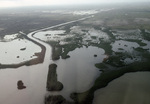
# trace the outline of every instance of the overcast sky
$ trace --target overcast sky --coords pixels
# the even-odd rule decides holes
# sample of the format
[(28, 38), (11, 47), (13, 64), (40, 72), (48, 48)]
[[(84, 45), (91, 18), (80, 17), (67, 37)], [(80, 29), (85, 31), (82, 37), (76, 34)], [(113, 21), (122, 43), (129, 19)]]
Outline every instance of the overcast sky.
[(45, 5), (62, 5), (77, 4), (86, 4), (97, 3), (95, 4), (100, 3), (106, 3), (121, 2), (125, 2), (129, 1), (130, 2), (145, 1), (150, 1), (150, 0), (0, 0), (0, 7), (9, 7), (24, 6), (30, 6)]

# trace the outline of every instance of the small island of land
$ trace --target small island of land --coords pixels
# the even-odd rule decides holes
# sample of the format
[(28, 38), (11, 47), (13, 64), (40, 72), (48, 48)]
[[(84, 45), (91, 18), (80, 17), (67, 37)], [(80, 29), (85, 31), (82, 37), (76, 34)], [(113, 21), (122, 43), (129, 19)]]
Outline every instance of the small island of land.
[(50, 91), (61, 91), (63, 88), (63, 84), (61, 82), (57, 81), (57, 75), (56, 71), (57, 65), (55, 64), (51, 64), (50, 66), (49, 64), (49, 69), (47, 79), (47, 90)]

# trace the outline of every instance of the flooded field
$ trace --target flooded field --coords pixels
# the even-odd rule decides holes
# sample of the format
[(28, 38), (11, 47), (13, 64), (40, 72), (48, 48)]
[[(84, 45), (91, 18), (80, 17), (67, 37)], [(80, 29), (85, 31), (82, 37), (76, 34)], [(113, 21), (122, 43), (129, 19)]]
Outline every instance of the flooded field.
[(135, 73), (130, 73), (126, 74), (119, 78), (115, 80), (108, 84), (108, 86), (99, 90), (96, 91), (94, 95), (95, 97), (93, 101), (93, 104), (126, 104), (149, 104), (150, 102), (149, 95), (150, 97), (150, 83), (149, 79), (150, 77), (150, 73), (148, 72), (137, 72)]
[(12, 64), (18, 64), (23, 62), (28, 61), (32, 59), (36, 58), (38, 57), (34, 54), (37, 53), (41, 52), (41, 48), (32, 42), (26, 39), (17, 38), (17, 36), (11, 35), (7, 36), (5, 36), (3, 40), (4, 41), (6, 42), (0, 42), (1, 51), (0, 52), (0, 63), (3, 64), (11, 65)]
[[(20, 103), (27, 104), (40, 104), (44, 103), (44, 97), (47, 91), (46, 90), (46, 82), (48, 70), (48, 65), (53, 61), (48, 58), (51, 56), (51, 47), (48, 45), (37, 40), (31, 37), (32, 33), (28, 34), (28, 35), (31, 39), (35, 40), (44, 45), (47, 49), (46, 53), (45, 54), (44, 62), (41, 64), (30, 66), (24, 66), (17, 68), (6, 68), (5, 70), (1, 70), (0, 77), (0, 83), (1, 87), (0, 92), (0, 103), (3, 104), (22, 104)], [(42, 50), (41, 49), (41, 48), (33, 43), (32, 42), (28, 42), (28, 40), (26, 44), (25, 40), (22, 40), (25, 45), (29, 45), (27, 48), (29, 47), (30, 51), (27, 52), (33, 52), (33, 47), (34, 45), (34, 49)], [(17, 82), (21, 79), (26, 87), (26, 89), (20, 90), (17, 89)], [(22, 47), (22, 44), (19, 44), (18, 40), (16, 40), (17, 42), (16, 41), (17, 46), (21, 45)], [(18, 49), (20, 52), (20, 47), (16, 47)], [(12, 48), (15, 46), (11, 46)], [(9, 56), (9, 58), (7, 60), (11, 58)], [(13, 45), (15, 44), (10, 44)], [(27, 54), (22, 54), (25, 55)], [(15, 52), (14, 54), (16, 54)], [(33, 46), (32, 45), (33, 44)]]
[[(95, 47), (90, 46), (90, 47), (85, 48), (87, 47), (78, 48), (73, 51), (69, 52), (70, 58), (65, 60), (61, 59), (55, 62), (58, 66), (57, 70), (58, 80), (64, 85), (64, 89), (59, 93), (63, 95), (64, 95), (65, 98), (69, 100), (70, 100), (70, 94), (73, 92), (83, 92), (87, 90), (92, 87), (93, 84), (96, 78), (100, 75), (100, 70), (95, 67), (95, 63), (102, 62), (106, 55), (104, 55), (105, 51), (103, 49)], [(97, 55), (97, 57), (94, 57), (94, 55)]]
[[(0, 104), (56, 104), (62, 102), (58, 104), (107, 104), (140, 104), (144, 103), (149, 104), (150, 102), (148, 98), (150, 96), (149, 91), (150, 86), (148, 82), (149, 76), (149, 72), (142, 72), (145, 71), (150, 71), (150, 30), (149, 19), (150, 15), (148, 13), (149, 8), (143, 9), (128, 8), (126, 7), (122, 8), (119, 6), (109, 7), (103, 8), (99, 6), (84, 9), (78, 8), (62, 9), (64, 10), (44, 7), (43, 9), (35, 8), (28, 13), (27, 9), (25, 13), (20, 11), (6, 14), (1, 11), (3, 14), (1, 17), (0, 22), (2, 21), (2, 25), (0, 24), (0, 93)], [(18, 82), (22, 82), (25, 87), (22, 89), (18, 89)], [(52, 82), (54, 86), (50, 87)], [(14, 24), (14, 27), (9, 25)], [(49, 85), (47, 88), (47, 82)], [(12, 65), (16, 64), (16, 66)]]

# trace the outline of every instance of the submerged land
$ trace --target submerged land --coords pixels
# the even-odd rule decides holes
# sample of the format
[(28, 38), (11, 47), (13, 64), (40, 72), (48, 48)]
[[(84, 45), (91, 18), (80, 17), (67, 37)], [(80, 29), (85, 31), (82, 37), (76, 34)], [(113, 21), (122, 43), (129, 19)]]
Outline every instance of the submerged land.
[[(109, 83), (110, 84), (106, 87), (101, 89), (95, 93), (95, 94), (97, 98), (94, 98), (93, 104), (97, 104), (102, 103), (102, 104), (107, 103), (107, 104), (118, 103), (116, 104), (122, 103), (126, 103), (131, 104), (135, 103), (137, 104), (146, 103), (146, 104), (150, 103), (148, 99), (149, 99), (150, 94), (149, 93), (149, 86), (150, 88), (149, 81), (149, 72), (133, 72), (135, 73), (130, 73), (126, 74), (115, 80)], [(97, 94), (99, 95), (96, 95)], [(110, 100), (107, 100), (108, 99)]]
[[(52, 55), (48, 59), (53, 61), (53, 64), (48, 63), (50, 64), (46, 67), (49, 69), (47, 75), (47, 91), (49, 91), (48, 95), (45, 98), (45, 104), (92, 104), (95, 96), (97, 99), (98, 94), (95, 95), (95, 93), (102, 88), (106, 87), (110, 82), (122, 76), (127, 73), (134, 72), (141, 72), (150, 71), (150, 14), (149, 7), (147, 3), (143, 3), (139, 4), (129, 4), (128, 7), (119, 4), (108, 6), (93, 6), (76, 10), (72, 7), (69, 11), (66, 9), (56, 10), (45, 8), (41, 11), (33, 13), (30, 10), (30, 17), (26, 16), (26, 12), (23, 17), (20, 13), (20, 11), (15, 13), (19, 16), (16, 18), (14, 14), (4, 13), (3, 16), (4, 16), (0, 21), (4, 21), (5, 25), (4, 26), (0, 25), (1, 43), (14, 41), (20, 37), (14, 38), (6, 42), (5, 37), (6, 35), (19, 32), (17, 31), (22, 31), (27, 34), (35, 30), (39, 30), (32, 34), (32, 37), (44, 43), (49, 44), (52, 48)], [(23, 35), (27, 40), (32, 42), (36, 45), (38, 45), (41, 49), (40, 53), (38, 49), (37, 57), (25, 63), (18, 63), (19, 66), (14, 67), (12, 63), (6, 65), (0, 64), (0, 68), (8, 68), (12, 67), (14, 68), (19, 67), (23, 65), (27, 65), (32, 67), (33, 64), (43, 63), (45, 56), (46, 49), (44, 45), (43, 45), (37, 41), (30, 39), (27, 35)], [(12, 19), (17, 21), (17, 25), (22, 25), (22, 27), (19, 26), (18, 28), (12, 29), (7, 25)], [(19, 51), (25, 51), (29, 48), (23, 46)], [(4, 18), (5, 16), (8, 17), (7, 23)], [(27, 24), (23, 25), (23, 21), (27, 21)], [(20, 56), (15, 58), (17, 59), (23, 56)], [(25, 25), (27, 28), (23, 29)], [(3, 49), (2, 52), (6, 52)], [(68, 88), (74, 86), (74, 88)]]

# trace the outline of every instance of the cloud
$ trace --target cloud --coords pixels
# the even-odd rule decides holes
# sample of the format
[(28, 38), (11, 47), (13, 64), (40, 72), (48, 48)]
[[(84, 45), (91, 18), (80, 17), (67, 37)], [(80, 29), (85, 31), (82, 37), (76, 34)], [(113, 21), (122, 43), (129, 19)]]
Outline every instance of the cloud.
[(92, 4), (97, 3), (107, 3), (105, 2), (109, 3), (116, 2), (120, 2), (131, 1), (129, 2), (138, 1), (150, 1), (148, 0), (131, 0), (133, 1), (129, 0), (0, 0), (0, 7), (7, 7), (22, 6), (30, 6), (45, 5), (57, 5), (72, 4), (90, 4), (94, 3)]

